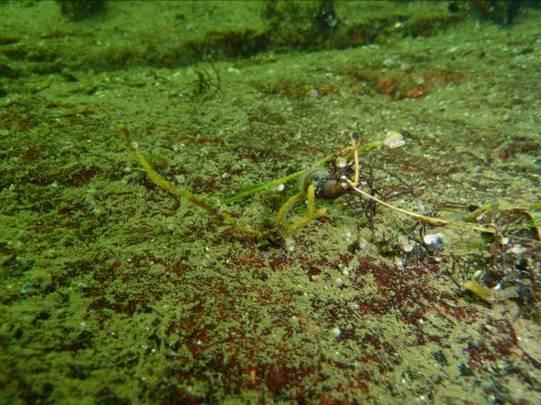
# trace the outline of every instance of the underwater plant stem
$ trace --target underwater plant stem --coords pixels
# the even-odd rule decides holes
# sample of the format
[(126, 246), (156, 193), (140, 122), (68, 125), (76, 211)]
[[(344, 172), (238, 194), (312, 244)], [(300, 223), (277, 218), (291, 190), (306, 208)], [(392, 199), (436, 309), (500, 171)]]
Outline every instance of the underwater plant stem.
[[(285, 232), (285, 236), (289, 236), (294, 233), (301, 228), (307, 225), (316, 219), (320, 217), (325, 216), (327, 212), (326, 208), (316, 209), (315, 204), (315, 187), (312, 183), (308, 188), (306, 194), (307, 192), (308, 207), (306, 215), (300, 218), (291, 225)], [(302, 196), (302, 194), (299, 195)]]
[(514, 298), (519, 297), (519, 288), (516, 286), (508, 287), (500, 290), (495, 288), (489, 288), (484, 286), (475, 280), (469, 280), (464, 284), (464, 288), (472, 293), (480, 299), (485, 302), (489, 304), (494, 304)]
[(287, 200), (282, 206), (279, 210), (276, 216), (275, 223), (275, 229), (281, 230), (287, 214), (296, 203), (302, 198), (303, 194), (301, 191)]
[(307, 206), (309, 216), (314, 214), (316, 210), (315, 205), (315, 186), (314, 184), (310, 184), (307, 190)]
[(391, 209), (402, 214), (404, 214), (434, 226), (451, 226), (459, 229), (472, 230), (494, 234), (497, 233), (497, 229), (490, 227), (486, 227), (469, 223), (438, 218), (430, 217), (410, 211), (394, 206), (360, 189), (354, 185), (354, 183), (348, 180), (351, 189), (364, 197), (372, 200), (379, 204)]
[[(318, 161), (307, 170), (302, 170), (281, 178), (268, 182), (256, 185), (233, 195), (224, 200), (224, 204), (230, 204), (242, 200), (258, 193), (286, 183), (297, 178), (302, 175), (307, 171), (311, 170), (315, 167), (319, 167), (336, 157), (337, 154), (332, 154)], [(383, 145), (383, 141), (373, 141), (358, 147), (358, 154), (366, 153)], [(338, 155), (347, 157), (353, 155), (353, 149), (351, 145), (341, 149)]]
[(303, 170), (275, 180), (265, 183), (259, 184), (250, 188), (235, 194), (232, 196), (224, 200), (224, 204), (230, 204), (239, 201), (263, 191), (264, 191), (288, 182), (298, 177), (305, 172)]
[(129, 148), (138, 162), (145, 171), (152, 182), (159, 187), (176, 197), (182, 198), (206, 211), (223, 223), (232, 227), (240, 232), (249, 234), (261, 238), (264, 234), (248, 225), (241, 224), (230, 214), (216, 207), (209, 202), (181, 187), (177, 187), (157, 173), (152, 166), (140, 152), (137, 144), (131, 140), (130, 133), (126, 127), (121, 127), (121, 131)]
[(360, 172), (359, 153), (358, 149), (356, 146), (356, 140), (354, 140), (353, 143), (354, 151), (353, 149), (354, 159), (354, 166), (355, 170), (354, 177), (354, 182), (355, 184), (359, 184), (360, 176)]

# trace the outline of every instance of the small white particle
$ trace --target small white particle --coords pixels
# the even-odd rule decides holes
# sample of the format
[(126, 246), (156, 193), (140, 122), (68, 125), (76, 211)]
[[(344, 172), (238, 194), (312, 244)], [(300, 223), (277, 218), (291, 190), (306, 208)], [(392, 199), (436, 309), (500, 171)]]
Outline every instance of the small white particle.
[(387, 131), (385, 140), (383, 141), (384, 145), (392, 149), (401, 147), (401, 146), (405, 145), (405, 141), (402, 134), (400, 132), (396, 131)]
[(435, 234), (426, 234), (423, 238), (423, 240), (425, 244), (430, 246), (435, 249), (442, 249), (443, 247), (443, 236), (440, 232)]
[(335, 280), (335, 283), (338, 288), (342, 287), (344, 285), (344, 281), (341, 277), (337, 277)]

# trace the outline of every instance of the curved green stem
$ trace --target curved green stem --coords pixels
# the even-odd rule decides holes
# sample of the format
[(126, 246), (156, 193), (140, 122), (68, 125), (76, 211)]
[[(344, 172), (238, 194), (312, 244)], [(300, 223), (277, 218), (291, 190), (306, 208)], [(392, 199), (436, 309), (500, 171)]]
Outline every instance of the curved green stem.
[[(285, 232), (285, 236), (289, 236), (301, 228), (307, 225), (316, 219), (320, 217), (325, 216), (327, 212), (326, 208), (316, 209), (315, 204), (315, 187), (312, 183), (308, 188), (306, 193), (308, 201), (307, 206), (307, 211), (306, 215), (300, 218), (291, 225)], [(299, 195), (302, 196), (302, 194)]]
[(140, 152), (137, 144), (131, 140), (130, 133), (126, 127), (122, 127), (121, 130), (124, 137), (129, 148), (138, 162), (145, 171), (152, 182), (159, 187), (176, 197), (182, 198), (206, 211), (221, 222), (232, 227), (240, 232), (261, 238), (265, 235), (258, 230), (248, 225), (239, 223), (232, 215), (216, 207), (211, 203), (187, 190), (181, 187), (177, 187), (156, 172), (152, 166)]

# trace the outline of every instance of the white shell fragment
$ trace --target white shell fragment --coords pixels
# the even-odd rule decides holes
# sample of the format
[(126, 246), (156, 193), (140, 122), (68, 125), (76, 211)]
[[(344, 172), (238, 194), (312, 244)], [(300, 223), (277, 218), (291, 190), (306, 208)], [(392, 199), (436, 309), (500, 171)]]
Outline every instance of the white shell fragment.
[(278, 185), (273, 188), (274, 191), (281, 192), (285, 189), (285, 185), (282, 183)]
[(405, 141), (403, 136), (400, 132), (396, 131), (387, 131), (385, 140), (383, 141), (384, 145), (392, 149), (402, 147), (405, 143)]
[(435, 234), (428, 234), (424, 235), (423, 240), (425, 244), (433, 248), (438, 250), (443, 249), (444, 245), (443, 240), (443, 236), (440, 232)]

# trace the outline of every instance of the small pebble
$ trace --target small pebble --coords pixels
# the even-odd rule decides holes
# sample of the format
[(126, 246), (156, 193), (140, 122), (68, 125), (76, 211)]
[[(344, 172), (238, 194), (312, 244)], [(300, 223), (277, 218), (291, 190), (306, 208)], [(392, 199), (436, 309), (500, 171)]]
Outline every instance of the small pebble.
[(438, 250), (443, 249), (444, 246), (443, 241), (443, 236), (440, 232), (435, 234), (426, 234), (423, 238), (424, 243), (434, 249)]

